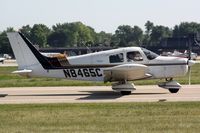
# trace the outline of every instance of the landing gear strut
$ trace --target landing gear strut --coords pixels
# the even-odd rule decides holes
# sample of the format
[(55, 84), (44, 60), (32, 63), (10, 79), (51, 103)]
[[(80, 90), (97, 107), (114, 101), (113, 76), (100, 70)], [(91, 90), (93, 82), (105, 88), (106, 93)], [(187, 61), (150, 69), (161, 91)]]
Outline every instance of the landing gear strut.
[(168, 89), (170, 93), (177, 93), (181, 87), (181, 86), (178, 82), (173, 80), (173, 78), (168, 78), (170, 79), (166, 78), (166, 82), (159, 83), (158, 86), (164, 88), (164, 89)]
[(112, 84), (112, 89), (116, 91), (121, 93), (123, 95), (130, 95), (133, 90), (135, 90), (135, 87), (133, 83), (129, 83), (126, 81), (120, 81), (120, 82)]

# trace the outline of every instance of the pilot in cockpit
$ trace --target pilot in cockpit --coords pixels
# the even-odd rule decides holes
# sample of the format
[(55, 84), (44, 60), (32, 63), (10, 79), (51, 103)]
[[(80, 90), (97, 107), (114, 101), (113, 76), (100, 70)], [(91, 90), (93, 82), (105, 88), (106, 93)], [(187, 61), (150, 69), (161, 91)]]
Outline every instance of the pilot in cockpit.
[(143, 59), (142, 60), (142, 55), (137, 51), (133, 51), (135, 52), (128, 52), (127, 55), (127, 60), (128, 62), (135, 61), (142, 61)]

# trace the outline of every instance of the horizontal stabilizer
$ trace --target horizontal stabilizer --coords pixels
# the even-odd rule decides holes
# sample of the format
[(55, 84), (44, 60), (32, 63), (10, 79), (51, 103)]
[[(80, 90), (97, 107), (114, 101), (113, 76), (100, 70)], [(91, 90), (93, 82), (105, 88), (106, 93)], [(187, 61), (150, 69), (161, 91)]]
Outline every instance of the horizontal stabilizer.
[(22, 74), (22, 75), (31, 73), (33, 71), (31, 70), (23, 69), (25, 70), (19, 70), (11, 72), (14, 74)]

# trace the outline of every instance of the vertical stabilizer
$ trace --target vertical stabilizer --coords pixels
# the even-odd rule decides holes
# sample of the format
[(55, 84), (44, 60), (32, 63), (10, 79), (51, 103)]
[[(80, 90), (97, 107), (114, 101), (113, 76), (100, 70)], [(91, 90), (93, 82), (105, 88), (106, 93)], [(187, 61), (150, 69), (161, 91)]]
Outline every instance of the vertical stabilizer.
[(27, 44), (24, 39), (23, 39), (21, 34), (17, 32), (9, 32), (11, 33), (7, 33), (8, 38), (10, 42), (12, 48), (18, 64), (19, 69), (26, 69), (34, 65), (38, 65), (39, 63), (39, 62)]

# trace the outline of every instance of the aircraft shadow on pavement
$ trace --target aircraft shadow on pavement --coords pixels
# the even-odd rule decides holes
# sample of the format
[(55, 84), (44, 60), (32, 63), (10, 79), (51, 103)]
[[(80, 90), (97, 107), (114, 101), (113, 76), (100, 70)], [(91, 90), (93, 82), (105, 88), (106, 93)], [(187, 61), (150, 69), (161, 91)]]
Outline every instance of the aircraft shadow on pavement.
[(45, 97), (56, 96), (54, 97), (59, 96), (77, 96), (81, 97), (75, 100), (94, 100), (103, 99), (101, 100), (106, 99), (115, 99), (120, 97), (123, 95), (119, 95), (121, 94), (116, 92), (110, 91), (79, 91), (83, 93), (73, 94), (59, 94), (61, 93), (57, 94), (25, 94), (9, 95), (5, 95), (8, 96), (15, 96), (13, 97), (22, 96), (26, 97), (33, 96), (39, 97), (42, 96), (47, 96)]
[[(118, 92), (110, 91), (80, 91), (82, 92), (86, 92), (91, 93), (86, 97), (79, 98), (76, 100), (103, 100), (108, 99), (106, 100), (116, 99), (124, 96), (122, 95)], [(155, 95), (168, 94), (166, 93), (134, 93), (134, 92), (130, 95)]]
[[(60, 94), (62, 93), (54, 94), (18, 94), (14, 95), (4, 94), (0, 94), (0, 99), (1, 97), (12, 96), (16, 97), (19, 96), (27, 97), (32, 96), (40, 97), (42, 96), (49, 97), (53, 96), (54, 97), (64, 96), (68, 97), (73, 96), (79, 96), (80, 98), (75, 99), (78, 100), (110, 100), (114, 99), (113, 100), (124, 96), (122, 95), (118, 92), (110, 91), (78, 91), (83, 93), (73, 94)], [(130, 95), (157, 95), (168, 94), (166, 93), (134, 93), (134, 92)]]
[(0, 99), (1, 97), (5, 97), (9, 94), (0, 94)]
[(7, 95), (10, 96), (39, 96), (37, 97), (42, 96), (48, 96), (46, 97), (51, 96), (85, 96), (89, 94), (62, 94), (58, 93), (60, 94), (25, 94), (11, 95)]
[(115, 99), (122, 97), (123, 96), (119, 93), (112, 91), (80, 91), (82, 92), (86, 93), (84, 92), (90, 93), (86, 95), (88, 96), (79, 98), (76, 100), (106, 100), (104, 99), (108, 100)]

